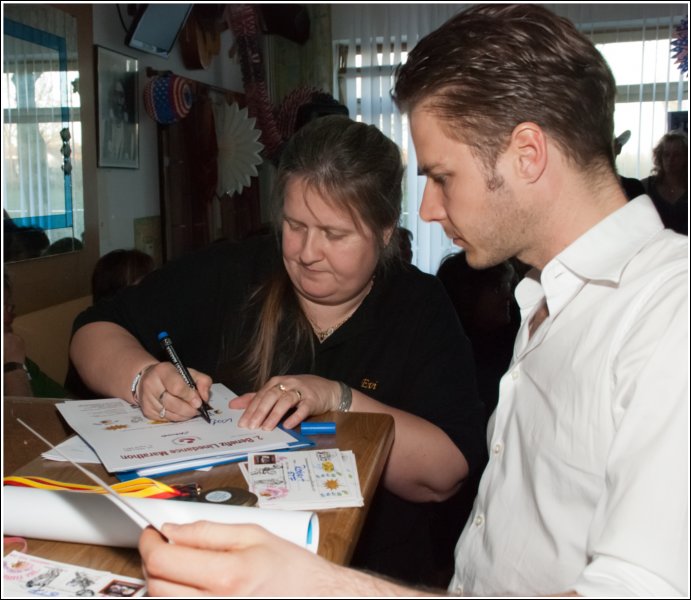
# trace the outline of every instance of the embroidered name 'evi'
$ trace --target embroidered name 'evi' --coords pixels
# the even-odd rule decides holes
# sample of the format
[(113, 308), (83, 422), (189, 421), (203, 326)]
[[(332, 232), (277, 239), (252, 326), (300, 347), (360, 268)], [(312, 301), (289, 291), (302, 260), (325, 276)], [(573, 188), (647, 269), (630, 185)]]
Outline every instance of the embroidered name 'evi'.
[(363, 389), (372, 390), (376, 390), (378, 386), (378, 382), (376, 381), (372, 381), (367, 378), (363, 378), (361, 382), (360, 387)]

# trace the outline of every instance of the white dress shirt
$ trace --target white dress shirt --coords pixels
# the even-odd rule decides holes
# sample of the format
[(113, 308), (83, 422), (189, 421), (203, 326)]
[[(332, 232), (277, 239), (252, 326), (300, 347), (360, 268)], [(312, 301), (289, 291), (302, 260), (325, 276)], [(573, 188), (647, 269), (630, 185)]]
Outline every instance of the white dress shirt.
[[(688, 596), (689, 354), (688, 238), (664, 229), (648, 196), (640, 196), (596, 225), (548, 263), (541, 274), (530, 272), (515, 291), (523, 315), (511, 366), (500, 382), (500, 400), (488, 427), (489, 463), (483, 475), (474, 508), (456, 547), (456, 570), (448, 591), (473, 595), (539, 595), (573, 591), (590, 596)], [(528, 329), (529, 320), (545, 301), (550, 314), (530, 339)]]

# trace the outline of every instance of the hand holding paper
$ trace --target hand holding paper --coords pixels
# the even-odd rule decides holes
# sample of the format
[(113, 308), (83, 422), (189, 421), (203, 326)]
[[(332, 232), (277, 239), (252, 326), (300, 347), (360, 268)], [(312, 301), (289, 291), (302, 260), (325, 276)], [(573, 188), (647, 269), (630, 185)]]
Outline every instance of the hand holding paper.
[(312, 577), (315, 568), (327, 573), (336, 569), (333, 564), (290, 543), (273, 535), (261, 527), (249, 525), (222, 525), (206, 521), (179, 526), (165, 525), (164, 533), (173, 544), (167, 544), (155, 531), (147, 530), (142, 535), (139, 546), (147, 581), (148, 593), (153, 596), (169, 596), (188, 597), (199, 595), (226, 597), (231, 595), (269, 597), (285, 595), (285, 587), (304, 590), (302, 597), (315, 594), (314, 583), (320, 581), (325, 586), (321, 595), (332, 595), (335, 588), (327, 589), (331, 585), (328, 577)]

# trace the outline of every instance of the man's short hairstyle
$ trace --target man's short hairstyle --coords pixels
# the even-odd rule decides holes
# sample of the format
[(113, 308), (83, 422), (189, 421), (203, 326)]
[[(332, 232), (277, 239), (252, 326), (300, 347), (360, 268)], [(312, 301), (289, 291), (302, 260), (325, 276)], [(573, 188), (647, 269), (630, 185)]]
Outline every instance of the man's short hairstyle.
[(401, 110), (407, 112), (426, 101), (449, 135), (470, 146), (491, 173), (498, 157), (506, 148), (512, 131), (521, 122), (532, 122), (542, 127), (570, 160), (584, 170), (615, 167), (612, 149), (614, 104), (616, 85), (609, 67), (595, 46), (567, 20), (540, 6), (523, 4), (477, 6), (458, 14), (419, 42), (410, 52), (407, 62), (398, 68), (393, 97)]

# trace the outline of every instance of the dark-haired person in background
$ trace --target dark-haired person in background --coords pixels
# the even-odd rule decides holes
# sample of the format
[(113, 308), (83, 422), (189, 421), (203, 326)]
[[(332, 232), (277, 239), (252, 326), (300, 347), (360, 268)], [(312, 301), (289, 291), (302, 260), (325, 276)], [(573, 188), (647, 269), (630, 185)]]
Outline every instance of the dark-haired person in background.
[(468, 264), (465, 252), (458, 252), (443, 258), (437, 273), (453, 303), (462, 325), (472, 344), (475, 360), (480, 395), (485, 405), (488, 419), (496, 407), (499, 393), (499, 381), (509, 366), (520, 317), (513, 293), (515, 285), (515, 271), (510, 261), (504, 261), (494, 266), (483, 269), (475, 269)]
[(148, 254), (136, 249), (116, 249), (99, 258), (92, 273), (91, 283), (93, 303), (112, 295), (121, 289), (137, 284), (147, 275), (155, 269), (154, 259)]
[[(689, 355), (688, 239), (664, 228), (650, 199), (643, 195), (629, 202), (620, 187), (612, 152), (615, 81), (601, 54), (575, 26), (537, 4), (473, 6), (414, 45), (396, 78), (395, 100), (408, 115), (418, 162), (427, 180), (420, 213), (425, 220), (439, 222), (475, 268), (487, 268), (514, 256), (533, 267), (515, 289), (522, 317), (510, 369), (500, 382), (500, 398), (488, 429), (489, 459), (471, 515), (456, 547), (456, 570), (448, 591), (466, 595), (557, 595), (671, 597), (688, 595)], [(162, 527), (167, 540), (150, 528), (143, 533), (140, 545), (149, 594), (186, 596), (197, 593), (273, 596), (370, 596), (423, 594), (418, 591), (325, 561), (254, 526), (227, 526), (203, 522)]]
[[(154, 270), (156, 266), (153, 258), (145, 252), (135, 249), (116, 249), (105, 254), (99, 258), (93, 270), (91, 280), (92, 302), (96, 303), (105, 298), (109, 298), (122, 289), (138, 284), (143, 278)], [(64, 386), (73, 391), (76, 397), (83, 399), (98, 398), (102, 396), (85, 385), (70, 358)]]
[(642, 180), (646, 192), (652, 199), (665, 226), (681, 234), (688, 235), (688, 146), (687, 135), (681, 131), (672, 131), (664, 135), (653, 150), (653, 161), (654, 165), (652, 175)]

